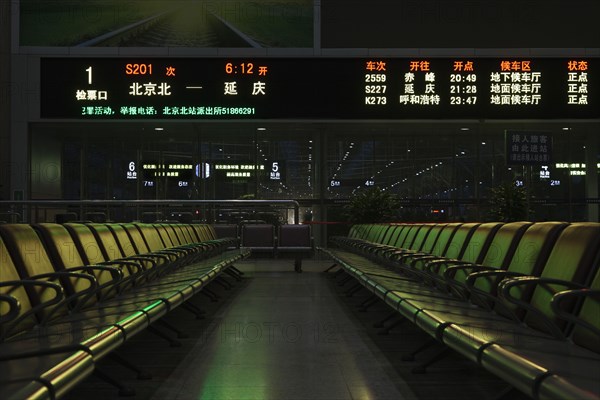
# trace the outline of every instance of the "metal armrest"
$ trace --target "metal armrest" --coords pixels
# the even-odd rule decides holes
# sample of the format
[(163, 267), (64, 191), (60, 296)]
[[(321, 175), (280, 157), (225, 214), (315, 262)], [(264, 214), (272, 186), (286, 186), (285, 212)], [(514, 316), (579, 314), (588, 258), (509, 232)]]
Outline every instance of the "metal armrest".
[(411, 261), (411, 265), (413, 265), (417, 262), (420, 261), (424, 261), (425, 263), (429, 262), (440, 261), (444, 261), (448, 260), (440, 256), (438, 256), (427, 254), (423, 254), (425, 255), (417, 255), (413, 257)]
[[(101, 265), (99, 266), (106, 265), (108, 266), (113, 265), (118, 265), (127, 267), (129, 275), (133, 275), (141, 273), (145, 270), (144, 269), (141, 263), (133, 261), (126, 259), (114, 259), (116, 260), (104, 261), (94, 265)], [(136, 271), (132, 271), (133, 268)]]
[(413, 260), (419, 258), (432, 256), (428, 253), (411, 250), (406, 250), (406, 251), (399, 252), (398, 257), (387, 257), (392, 259), (394, 259), (393, 260), (401, 263), (405, 263), (405, 260), (409, 258), (413, 258)]
[(181, 257), (186, 255), (190, 253), (186, 249), (174, 248), (166, 248), (164, 249), (163, 249), (152, 252), (152, 254), (160, 254), (171, 255), (177, 257)]
[(401, 271), (414, 280), (422, 281), (426, 281), (431, 276), (428, 272), (415, 268), (411, 265), (405, 264), (399, 261), (388, 260), (388, 264), (389, 268), (396, 269)]
[(139, 255), (142, 256), (156, 257), (156, 258), (164, 260), (166, 262), (171, 262), (171, 261), (167, 254), (166, 254), (161, 251), (155, 251), (157, 252), (152, 252)]
[[(151, 280), (158, 274), (157, 261), (153, 258), (149, 256), (143, 255), (133, 255), (135, 256), (130, 256), (123, 259), (118, 260), (134, 261), (138, 261), (142, 267), (142, 269), (139, 274), (136, 278), (136, 284), (138, 280), (137, 277), (142, 277), (147, 280)], [(151, 264), (150, 268), (146, 268), (142, 262), (147, 262)]]
[(127, 268), (128, 275), (123, 274), (123, 277), (121, 281), (119, 290), (123, 290), (123, 288), (129, 285), (134, 286), (138, 283), (138, 279), (144, 274), (144, 268), (140, 262), (123, 259), (114, 260), (102, 262), (95, 265), (104, 265), (109, 266), (116, 265), (122, 273), (124, 268)]
[(156, 257), (164, 261), (163, 263), (158, 265), (158, 268), (156, 268), (156, 275), (161, 275), (182, 265), (185, 258), (189, 256), (194, 253), (186, 254), (178, 254), (170, 249), (161, 250), (150, 253), (145, 253), (144, 256), (149, 256)]
[(35, 305), (29, 310), (6, 323), (7, 327), (4, 332), (0, 332), (0, 342), (6, 338), (11, 336), (12, 331), (20, 323), (27, 318), (34, 316), (49, 307), (58, 306), (65, 298), (64, 292), (62, 286), (48, 281), (24, 280), (17, 280), (11, 281), (0, 282), (0, 287), (13, 288), (6, 293), (10, 296), (10, 293), (18, 288), (48, 289), (54, 292), (54, 297)]
[(0, 324), (5, 324), (3, 323), (9, 322), (19, 316), (21, 306), (20, 302), (14, 297), (10, 295), (6, 294), (0, 294), (0, 304), (3, 303), (8, 305), (8, 312), (3, 315), (0, 315)]
[(466, 282), (466, 286), (470, 289), (475, 289), (474, 286), (477, 279), (489, 277), (497, 277), (497, 283), (501, 279), (508, 277), (518, 277), (523, 276), (523, 274), (515, 272), (506, 271), (483, 266), (484, 267), (480, 270), (472, 273), (468, 275)]
[(106, 289), (111, 290), (118, 287), (123, 281), (123, 274), (122, 270), (118, 268), (101, 265), (87, 265), (89, 266), (84, 266), (72, 268), (67, 269), (66, 271), (71, 272), (82, 271), (80, 272), (88, 273), (97, 271), (100, 272), (109, 272), (111, 275), (111, 280), (105, 283), (101, 284), (98, 282), (98, 278), (95, 274), (93, 275), (96, 279), (97, 285), (97, 291), (101, 298), (106, 297), (101, 293)]
[(503, 299), (529, 312), (533, 313), (542, 320), (553, 336), (560, 339), (566, 339), (565, 335), (556, 324), (529, 303), (516, 298), (510, 294), (510, 290), (514, 287), (521, 286), (533, 286), (540, 287), (550, 293), (554, 294), (549, 285), (553, 284), (563, 286), (567, 288), (578, 289), (582, 289), (586, 287), (583, 285), (568, 281), (558, 279), (524, 276), (508, 280), (505, 280), (499, 284), (499, 296)]
[[(487, 270), (491, 268), (477, 264), (465, 262), (453, 262), (448, 265), (446, 270), (441, 274), (443, 281), (447, 284), (451, 291), (461, 298), (468, 300), (471, 292), (467, 286), (465, 281), (455, 280), (457, 271), (464, 271), (467, 276), (475, 271)], [(436, 275), (440, 276), (438, 268)]]
[[(132, 256), (129, 256), (125, 258), (118, 260), (130, 260), (144, 262), (148, 262), (153, 266), (149, 269), (153, 269), (157, 266), (157, 262), (151, 257), (144, 255), (136, 255)], [(148, 269), (144, 267), (142, 263), (140, 263), (142, 266), (143, 272), (147, 272), (149, 270)]]
[(589, 330), (596, 335), (600, 337), (600, 329), (597, 327), (579, 317), (563, 310), (560, 305), (565, 299), (574, 298), (572, 297), (580, 298), (592, 296), (596, 296), (598, 301), (600, 302), (600, 290), (593, 290), (587, 288), (581, 289), (569, 290), (557, 293), (552, 297), (551, 304), (552, 310), (561, 318), (575, 325), (577, 325)]
[[(416, 251), (408, 249), (404, 249), (395, 247), (389, 249), (389, 251), (384, 251), (384, 256), (388, 258), (393, 258), (397, 260), (397, 259), (409, 254), (417, 254)], [(424, 255), (426, 254), (424, 253), (420, 253)]]
[[(64, 300), (65, 304), (73, 311), (79, 311), (83, 306), (87, 304), (90, 299), (97, 295), (98, 291), (98, 283), (93, 275), (85, 273), (70, 272), (67, 270), (41, 274), (29, 277), (28, 280), (38, 280), (42, 279), (57, 280), (60, 282), (61, 279), (83, 279), (88, 281), (90, 285), (87, 289), (67, 295)], [(51, 315), (60, 307), (55, 307), (45, 318), (44, 322), (50, 319)]]
[(500, 270), (485, 266), (481, 266), (481, 270), (469, 274), (465, 282), (465, 287), (470, 294), (472, 301), (478, 298), (483, 302), (478, 305), (484, 305), (483, 303), (490, 302), (486, 306), (490, 311), (495, 305), (499, 305), (503, 306), (505, 312), (509, 314), (512, 319), (516, 322), (521, 322), (516, 313), (499, 301), (495, 291), (487, 292), (476, 287), (475, 284), (478, 279), (484, 279), (490, 277), (495, 277), (496, 279), (492, 285), (493, 289), (497, 289), (498, 284), (503, 279), (509, 277), (519, 277), (524, 275), (516, 272), (511, 272), (504, 270)]
[(454, 264), (449, 267), (444, 271), (443, 276), (448, 280), (454, 281), (455, 276), (458, 271), (470, 271), (465, 273), (469, 276), (477, 272), (494, 270), (498, 270), (491, 267), (486, 266), (479, 264), (465, 263), (463, 264)]
[(455, 259), (437, 258), (424, 264), (424, 271), (428, 272), (431, 274), (439, 275), (440, 268), (444, 265), (474, 265), (474, 264)]
[(443, 291), (449, 292), (453, 292), (461, 298), (466, 299), (466, 293), (460, 291), (460, 288), (456, 285), (454, 285), (446, 279), (442, 273), (440, 273), (443, 266), (454, 265), (472, 265), (472, 263), (468, 263), (460, 260), (452, 259), (438, 258), (424, 263), (423, 270), (424, 280), (427, 284), (435, 287)]

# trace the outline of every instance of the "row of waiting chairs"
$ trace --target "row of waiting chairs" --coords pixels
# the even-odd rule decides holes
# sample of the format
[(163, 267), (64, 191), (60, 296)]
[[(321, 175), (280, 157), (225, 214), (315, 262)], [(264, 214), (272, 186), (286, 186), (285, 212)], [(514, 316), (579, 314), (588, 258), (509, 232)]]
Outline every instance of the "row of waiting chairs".
[[(504, 380), (513, 387), (535, 399), (600, 399), (600, 223), (517, 222), (510, 223), (386, 224), (367, 224), (353, 226), (348, 236), (332, 238), (332, 246), (322, 249), (346, 275), (345, 280), (355, 279), (358, 283), (348, 291), (348, 295), (365, 287), (373, 293), (373, 299), (362, 304), (367, 307), (380, 299), (394, 309), (394, 315), (410, 320), (447, 349), (453, 349)], [(426, 361), (420, 370), (429, 365)]]
[(272, 224), (244, 224), (240, 226), (236, 224), (217, 224), (213, 226), (218, 237), (234, 237), (239, 238), (239, 246), (259, 250), (272, 251), (303, 250), (310, 251), (313, 247), (313, 240), (310, 225), (288, 224), (276, 226)]
[(179, 305), (199, 318), (203, 312), (187, 300), (200, 292), (216, 302), (218, 295), (206, 286), (213, 281), (230, 284), (221, 277), (225, 274), (239, 280), (241, 274), (232, 264), (250, 255), (247, 250), (227, 250), (234, 239), (217, 239), (214, 230), (209, 225), (125, 224), (3, 224), (0, 229), (0, 398), (59, 398), (92, 373), (114, 383), (96, 364), (142, 330), (149, 330), (175, 343), (165, 332), (155, 328), (156, 324), (167, 324), (160, 319)]

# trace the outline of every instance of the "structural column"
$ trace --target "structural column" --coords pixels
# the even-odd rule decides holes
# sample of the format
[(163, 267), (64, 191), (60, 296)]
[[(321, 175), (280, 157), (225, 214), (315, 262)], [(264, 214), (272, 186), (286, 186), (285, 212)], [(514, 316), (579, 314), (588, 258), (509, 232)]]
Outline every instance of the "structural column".
[(11, 87), (10, 76), (11, 52), (11, 1), (0, 1), (0, 200), (6, 200), (10, 199), (10, 134), (11, 130), (10, 117), (11, 113), (10, 100)]
[[(586, 197), (589, 199), (598, 199), (599, 195), (599, 176), (598, 165), (600, 161), (599, 157), (600, 153), (600, 141), (599, 139), (600, 131), (590, 133), (586, 140), (585, 163), (586, 161)], [(599, 214), (600, 204), (596, 203), (587, 204), (587, 221), (597, 222), (600, 221), (600, 212)]]

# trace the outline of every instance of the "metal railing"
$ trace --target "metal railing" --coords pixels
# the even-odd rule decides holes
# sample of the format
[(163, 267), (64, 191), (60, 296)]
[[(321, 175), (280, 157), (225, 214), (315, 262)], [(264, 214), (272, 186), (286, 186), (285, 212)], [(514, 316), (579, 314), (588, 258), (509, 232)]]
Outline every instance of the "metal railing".
[(260, 221), (277, 224), (284, 223), (299, 223), (299, 203), (294, 200), (78, 200), (25, 200), (23, 201), (0, 201), (0, 221), (32, 223), (80, 221), (103, 222), (107, 221), (122, 222), (138, 221), (147, 222), (164, 221), (218, 223), (241, 223), (245, 221)]

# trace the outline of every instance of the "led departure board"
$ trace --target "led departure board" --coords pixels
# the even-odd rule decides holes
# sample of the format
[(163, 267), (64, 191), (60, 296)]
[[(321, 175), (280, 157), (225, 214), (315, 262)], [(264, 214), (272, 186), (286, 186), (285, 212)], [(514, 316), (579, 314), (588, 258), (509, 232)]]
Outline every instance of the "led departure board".
[(42, 58), (41, 63), (41, 117), (68, 119), (189, 119), (198, 120), (231, 119), (463, 119), (600, 118), (600, 58), (499, 58), (261, 58), (239, 59), (201, 58), (156, 58), (136, 59), (114, 58)]

